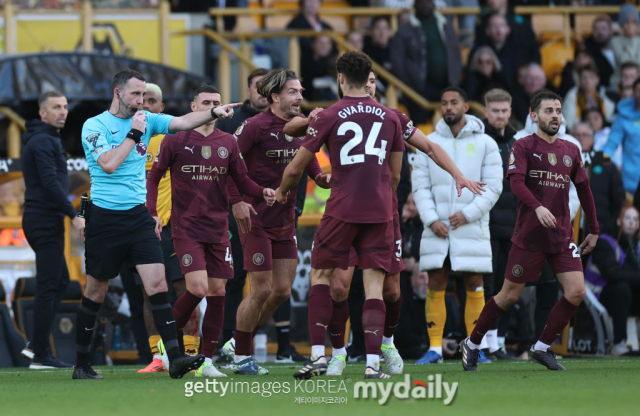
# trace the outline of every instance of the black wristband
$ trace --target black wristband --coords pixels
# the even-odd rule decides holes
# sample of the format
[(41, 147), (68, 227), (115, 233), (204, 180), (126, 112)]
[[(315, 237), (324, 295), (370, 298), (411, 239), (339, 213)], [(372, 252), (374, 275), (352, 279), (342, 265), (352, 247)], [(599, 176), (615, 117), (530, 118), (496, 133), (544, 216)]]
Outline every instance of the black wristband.
[(220, 106), (214, 106), (211, 110), (211, 117), (215, 120), (216, 120), (220, 117), (214, 112), (215, 109), (219, 107)]
[(140, 142), (143, 134), (143, 132), (139, 130), (135, 129), (131, 129), (129, 133), (127, 134), (127, 138), (129, 138), (133, 140), (136, 144)]

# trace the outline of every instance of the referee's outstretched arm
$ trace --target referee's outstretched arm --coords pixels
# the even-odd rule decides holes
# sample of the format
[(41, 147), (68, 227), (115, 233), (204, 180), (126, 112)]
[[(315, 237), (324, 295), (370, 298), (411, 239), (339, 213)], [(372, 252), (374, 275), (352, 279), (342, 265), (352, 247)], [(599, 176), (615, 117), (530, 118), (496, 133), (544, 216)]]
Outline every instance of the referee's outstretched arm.
[(192, 130), (218, 118), (232, 118), (234, 113), (233, 108), (243, 105), (243, 103), (233, 103), (214, 107), (210, 110), (199, 111), (186, 114), (180, 117), (176, 117), (172, 119), (169, 125), (169, 132), (174, 133), (180, 131), (185, 131)]

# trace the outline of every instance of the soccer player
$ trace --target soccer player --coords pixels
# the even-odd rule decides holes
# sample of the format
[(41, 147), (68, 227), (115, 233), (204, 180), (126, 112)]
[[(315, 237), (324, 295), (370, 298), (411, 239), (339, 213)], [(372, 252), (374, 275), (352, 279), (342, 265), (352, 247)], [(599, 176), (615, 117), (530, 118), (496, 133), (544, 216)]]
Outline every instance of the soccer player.
[(109, 280), (116, 277), (123, 263), (137, 270), (150, 300), (154, 321), (167, 349), (170, 377), (179, 379), (187, 372), (200, 366), (204, 361), (204, 355), (185, 356), (180, 353), (176, 336), (175, 320), (169, 302), (164, 272), (163, 255), (159, 239), (161, 222), (156, 236), (156, 222), (152, 219), (146, 206), (146, 193), (144, 163), (150, 138), (154, 135), (194, 129), (214, 119), (233, 116), (233, 111), (240, 103), (218, 106), (206, 111), (195, 112), (179, 117), (140, 111), (146, 88), (146, 79), (136, 71), (125, 69), (115, 74), (112, 81), (113, 97), (110, 109), (86, 121), (82, 130), (82, 142), (90, 172), (92, 203), (88, 211), (85, 242), (87, 281), (77, 319), (77, 362), (72, 378), (77, 379), (103, 379), (92, 368), (89, 362), (90, 345), (97, 314), (107, 292)]
[[(244, 196), (244, 209), (251, 212), (251, 216), (236, 217), (241, 233), (240, 237), (243, 247), (244, 265), (251, 283), (250, 292), (238, 307), (235, 336), (221, 348), (221, 354), (233, 359), (237, 374), (266, 375), (267, 370), (259, 366), (251, 357), (251, 343), (254, 332), (270, 318), (279, 305), (289, 298), (297, 267), (298, 256), (294, 218), (294, 209), (296, 201), (296, 191), (291, 191), (285, 204), (269, 207), (264, 202), (247, 195)], [(261, 186), (277, 188), (284, 170), (298, 152), (304, 137), (294, 137), (284, 134), (283, 128), (288, 121), (299, 116), (299, 110), (302, 99), (302, 87), (294, 71), (280, 68), (272, 70), (257, 82), (258, 93), (268, 98), (270, 108), (248, 120), (236, 130), (235, 137), (249, 169), (249, 177)], [(329, 175), (324, 175), (315, 157), (306, 170), (319, 186), (328, 188)], [(235, 187), (230, 183), (229, 196), (234, 205), (242, 201)]]
[[(161, 234), (161, 243), (164, 259), (165, 276), (168, 284), (172, 286), (176, 297), (180, 297), (186, 289), (184, 277), (181, 272), (178, 258), (176, 257), (171, 235), (170, 217), (171, 213), (171, 181), (169, 171), (161, 178), (158, 188), (158, 196), (157, 211), (163, 226)], [(165, 372), (157, 346), (160, 337), (154, 323), (149, 298), (143, 289), (143, 314), (145, 326), (149, 337), (149, 344), (153, 357), (152, 362), (143, 369), (138, 370), (139, 373), (158, 372)], [(142, 110), (157, 114), (163, 113), (165, 106), (163, 102), (162, 91), (158, 85), (151, 83), (147, 83), (142, 106)], [(148, 176), (165, 135), (159, 134), (151, 137), (147, 150), (147, 154), (145, 162), (145, 171)], [(140, 277), (136, 273), (135, 278), (137, 284), (141, 285)], [(175, 303), (175, 299), (171, 298), (171, 304)], [(124, 269), (121, 273), (125, 273)]]
[[(173, 307), (177, 330), (181, 330), (187, 323), (193, 311), (206, 295), (207, 306), (202, 326), (202, 353), (206, 360), (196, 372), (196, 377), (227, 377), (212, 365), (212, 359), (219, 339), (224, 317), (225, 280), (233, 278), (233, 264), (230, 246), (228, 219), (229, 203), (227, 193), (227, 179), (230, 175), (244, 194), (254, 198), (264, 198), (267, 205), (271, 206), (275, 201), (273, 190), (259, 186), (246, 176), (247, 170), (234, 137), (215, 128), (215, 119), (191, 131), (178, 133), (163, 144), (157, 161), (148, 176), (147, 189), (147, 206), (156, 223), (156, 233), (160, 236), (162, 225), (157, 210), (158, 185), (167, 168), (171, 170), (172, 190), (172, 220), (174, 245), (186, 280), (186, 290)], [(191, 107), (194, 112), (207, 111), (221, 104), (220, 92), (213, 86), (205, 85), (196, 89)]]
[(399, 181), (404, 147), (400, 122), (395, 114), (371, 99), (364, 90), (371, 70), (371, 60), (362, 52), (349, 52), (339, 58), (336, 65), (340, 87), (345, 97), (341, 101), (318, 114), (310, 124), (300, 150), (283, 175), (282, 184), (276, 191), (277, 201), (286, 202), (289, 191), (295, 187), (306, 166), (325, 143), (329, 149), (332, 169), (331, 195), (327, 202), (325, 213), (316, 233), (312, 248), (311, 290), (309, 296), (309, 327), (311, 335), (312, 353), (305, 366), (294, 374), (294, 378), (303, 379), (325, 374), (327, 369), (324, 342), (332, 314), (330, 286), (334, 268), (348, 268), (350, 249), (352, 245), (358, 254), (358, 263), (363, 270), (366, 296), (363, 311), (363, 322), (367, 351), (367, 366), (364, 378), (391, 378), (380, 369), (379, 357), (385, 317), (385, 305), (382, 299), (382, 290), (385, 273), (390, 271), (394, 249), (392, 192), (396, 190)]
[[(564, 290), (564, 294), (552, 309), (542, 335), (529, 352), (529, 358), (551, 370), (566, 370), (557, 361), (550, 346), (569, 322), (585, 295), (584, 278), (580, 254), (586, 255), (592, 251), (598, 239), (599, 229), (593, 198), (578, 147), (571, 143), (557, 138), (562, 116), (561, 98), (557, 94), (542, 89), (531, 98), (531, 118), (538, 124), (538, 132), (517, 141), (510, 154), (508, 172), (512, 191), (520, 200), (519, 210), (503, 286), (499, 293), (487, 301), (470, 336), (460, 343), (463, 369), (467, 371), (476, 371), (480, 342), (487, 331), (491, 329), (501, 314), (518, 299), (527, 282), (537, 281), (544, 261), (548, 260)], [(581, 204), (586, 214), (591, 232), (579, 247), (573, 240), (568, 204), (570, 180), (575, 184)]]
[[(400, 273), (405, 268), (402, 259), (402, 246), (399, 220), (398, 199), (397, 193), (393, 193), (394, 242), (398, 249), (393, 253), (392, 270), (384, 277), (383, 296), (386, 310), (383, 339), (381, 349), (389, 374), (401, 374), (403, 370), (403, 361), (393, 343), (393, 338), (400, 316), (402, 302), (399, 283)], [(352, 278), (358, 257), (353, 247), (350, 251), (348, 269), (335, 268), (331, 282), (331, 292), (333, 311), (328, 328), (333, 349), (333, 355), (328, 365), (326, 375), (341, 375), (346, 365), (345, 333), (346, 323), (350, 317), (350, 313), (347, 301)], [(471, 181), (464, 177), (446, 152), (438, 145), (432, 142), (418, 129), (414, 127), (412, 121), (398, 109), (390, 109), (400, 120), (403, 130), (403, 138), (409, 143), (428, 154), (446, 171), (450, 173), (456, 180), (456, 184), (460, 185), (459, 192), (465, 186), (475, 193), (483, 192), (482, 183)], [(290, 134), (298, 134), (306, 129), (311, 119), (297, 118), (287, 124), (284, 131)], [(375, 99), (376, 91), (376, 71), (371, 70), (365, 89), (367, 94), (371, 99)]]

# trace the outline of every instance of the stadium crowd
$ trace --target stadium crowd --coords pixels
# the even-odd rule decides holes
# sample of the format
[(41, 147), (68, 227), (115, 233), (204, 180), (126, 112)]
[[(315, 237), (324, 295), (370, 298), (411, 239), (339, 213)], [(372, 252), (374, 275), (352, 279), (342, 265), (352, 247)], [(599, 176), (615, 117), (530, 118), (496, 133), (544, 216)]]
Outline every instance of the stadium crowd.
[[(586, 285), (612, 317), (614, 334), (612, 354), (621, 355), (638, 346), (635, 318), (640, 315), (640, 138), (640, 16), (636, 6), (623, 4), (618, 16), (600, 15), (594, 19), (591, 34), (575, 47), (574, 60), (567, 63), (557, 80), (549, 80), (542, 61), (539, 42), (528, 17), (514, 14), (514, 5), (549, 4), (543, 1), (486, 0), (479, 16), (461, 18), (457, 27), (476, 34), (465, 59), (452, 20), (439, 13), (437, 7), (478, 5), (478, 1), (430, 0), (401, 1), (383, 0), (369, 3), (383, 7), (414, 8), (414, 13), (405, 13), (395, 34), (386, 16), (373, 17), (363, 32), (348, 32), (345, 39), (430, 101), (440, 102), (443, 119), (430, 127), (429, 141), (439, 144), (454, 161), (469, 155), (471, 162), (458, 167), (466, 179), (484, 183), (487, 191), (478, 196), (466, 191), (458, 199), (453, 192), (455, 179), (432, 154), (410, 149), (404, 152), (404, 172), (397, 189), (403, 270), (400, 274), (398, 299), (384, 302), (387, 310), (400, 298), (396, 331), (389, 337), (394, 345), (403, 358), (413, 358), (424, 364), (434, 364), (457, 354), (457, 342), (469, 336), (486, 302), (502, 288), (520, 203), (507, 177), (510, 155), (517, 141), (539, 131), (529, 103), (542, 89), (559, 93), (563, 98), (558, 138), (578, 146), (588, 173), (601, 235), (593, 253), (583, 261)], [(266, 370), (251, 363), (251, 338), (270, 316), (274, 318), (278, 340), (277, 359), (284, 362), (305, 361), (289, 341), (291, 264), (298, 255), (289, 253), (284, 234), (306, 208), (307, 175), (289, 196), (283, 234), (258, 235), (252, 245), (270, 238), (274, 259), (243, 254), (246, 236), (258, 214), (236, 193), (229, 192), (228, 218), (234, 269), (228, 272), (229, 283), (212, 292), (176, 281), (184, 274), (195, 273), (190, 264), (174, 265), (172, 310), (181, 331), (198, 303), (205, 297), (220, 318), (210, 330), (216, 334), (214, 344), (220, 344), (221, 362), (236, 354), (238, 366), (247, 365), (247, 374), (263, 374)], [(514, 358), (526, 353), (542, 334), (549, 315), (559, 297), (560, 286), (548, 263), (544, 265), (540, 277), (485, 335), (478, 363)], [(273, 102), (273, 96), (284, 96), (283, 85), (265, 85), (272, 75), (263, 68), (248, 76), (248, 99), (232, 116), (215, 122), (216, 131), (235, 134), (241, 154), (250, 154), (262, 135), (302, 136), (320, 110), (314, 110), (302, 126), (291, 126), (300, 102)], [(301, 59), (298, 93), (312, 101), (336, 101), (341, 93), (336, 86), (338, 51), (328, 36), (300, 39)], [(365, 285), (361, 271), (355, 271), (349, 293), (339, 303), (332, 292), (334, 312), (340, 303), (351, 317), (352, 342), (346, 347), (346, 360), (368, 360), (363, 311)], [(127, 289), (130, 298), (144, 302), (133, 315), (139, 320), (137, 339), (146, 326), (150, 342), (144, 358), (148, 371), (162, 371), (160, 336), (151, 313), (167, 303), (146, 295), (139, 285)], [(250, 323), (236, 321), (247, 271), (252, 282), (268, 273), (283, 279), (288, 288), (278, 287), (274, 279), (274, 293), (250, 293), (248, 303), (256, 301)], [(318, 15), (321, 0), (300, 0), (300, 13), (286, 27), (292, 29), (332, 29)], [(319, 193), (307, 195), (321, 210), (328, 197), (319, 159), (308, 169), (310, 185)], [(228, 101), (215, 88), (195, 91), (193, 110), (206, 111)], [(581, 212), (575, 187), (571, 184), (568, 207), (582, 238), (589, 235), (590, 224)], [(415, 126), (426, 126), (434, 114), (408, 99), (401, 100)], [(161, 113), (162, 91), (148, 82), (144, 108), (151, 113)], [(252, 191), (266, 200), (271, 188), (258, 179), (247, 157), (248, 177), (265, 188)], [(171, 232), (169, 212), (151, 209), (160, 218), (157, 232)], [(161, 172), (153, 172), (155, 196), (162, 191), (161, 176), (171, 163), (166, 155)], [(385, 82), (376, 78), (368, 89), (372, 98), (384, 96)], [(270, 119), (280, 130), (253, 131), (257, 120)], [(468, 100), (484, 104), (484, 114), (468, 114)], [(41, 335), (34, 349), (36, 355), (48, 354)], [(186, 337), (177, 337), (182, 350), (198, 342)], [(97, 303), (85, 302), (94, 320)], [(573, 0), (554, 4), (580, 5), (591, 2)], [(176, 1), (174, 6), (189, 11), (188, 2)], [(207, 346), (209, 364), (217, 347)], [(157, 112), (148, 99), (155, 96), (159, 101)], [(368, 1), (352, 1), (353, 6), (369, 5)], [(259, 223), (256, 234), (269, 226)], [(299, 81), (294, 73), (286, 81)], [(47, 111), (47, 97), (40, 105)]]

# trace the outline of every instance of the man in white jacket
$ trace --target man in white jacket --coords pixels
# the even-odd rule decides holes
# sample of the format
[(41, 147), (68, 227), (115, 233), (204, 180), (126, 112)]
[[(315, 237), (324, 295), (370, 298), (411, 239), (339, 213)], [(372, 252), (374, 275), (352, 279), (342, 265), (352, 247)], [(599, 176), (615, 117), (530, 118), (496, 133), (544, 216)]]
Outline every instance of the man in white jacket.
[(502, 162), (497, 145), (493, 139), (484, 133), (484, 125), (478, 118), (465, 114), (468, 108), (466, 93), (458, 87), (448, 87), (441, 93), (441, 111), (444, 117), (436, 124), (436, 131), (428, 136), (431, 141), (440, 145), (454, 161), (465, 177), (486, 183), (486, 192), (479, 195), (463, 190), (461, 197), (457, 197), (455, 183), (451, 177), (422, 152), (418, 151), (414, 164), (412, 181), (414, 198), (425, 226), (420, 248), (420, 269), (429, 271), (429, 278), (426, 307), (426, 318), (430, 343), (430, 349), (416, 364), (441, 363), (443, 331), (446, 319), (446, 310), (444, 297), (450, 270), (463, 274), (467, 296), (465, 311), (465, 325), (470, 333), (484, 305), (483, 274), (492, 272), (492, 256), (489, 229), (489, 213), (502, 191)]

